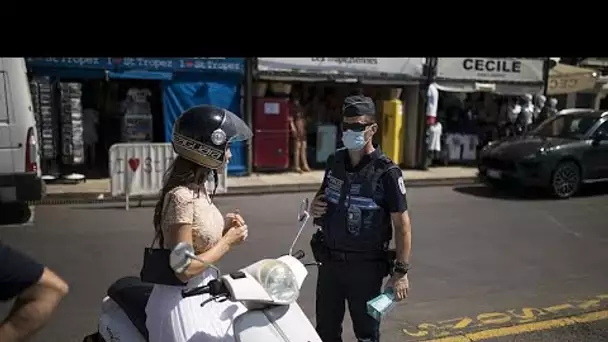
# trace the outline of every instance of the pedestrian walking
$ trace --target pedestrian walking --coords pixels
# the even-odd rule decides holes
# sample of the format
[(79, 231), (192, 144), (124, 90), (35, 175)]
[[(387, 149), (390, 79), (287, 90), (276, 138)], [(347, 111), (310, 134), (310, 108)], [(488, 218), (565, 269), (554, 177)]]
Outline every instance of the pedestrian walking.
[[(397, 300), (407, 297), (409, 288), (408, 274), (411, 243), (411, 227), (407, 209), (406, 190), (401, 170), (372, 143), (372, 138), (378, 129), (374, 102), (371, 98), (360, 95), (346, 97), (342, 109), (342, 138), (345, 148), (340, 149), (328, 158), (325, 176), (321, 187), (311, 205), (311, 213), (320, 229), (313, 237), (311, 244), (315, 258), (320, 264), (316, 295), (316, 309), (317, 331), (324, 342), (342, 341), (342, 325), (347, 301), (357, 341), (379, 342), (379, 322), (367, 314), (366, 302), (381, 294), (383, 279), (390, 274), (390, 278), (386, 285), (394, 290)], [(388, 249), (394, 230), (397, 253), (390, 253)]]

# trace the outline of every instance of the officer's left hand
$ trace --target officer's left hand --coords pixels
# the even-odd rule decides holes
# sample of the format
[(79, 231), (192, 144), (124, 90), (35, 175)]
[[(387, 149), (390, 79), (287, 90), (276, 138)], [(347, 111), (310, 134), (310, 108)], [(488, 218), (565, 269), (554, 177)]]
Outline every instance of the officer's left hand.
[(407, 275), (400, 275), (394, 274), (388, 281), (386, 285), (387, 288), (392, 288), (396, 296), (397, 301), (400, 301), (407, 297), (409, 292), (409, 281)]

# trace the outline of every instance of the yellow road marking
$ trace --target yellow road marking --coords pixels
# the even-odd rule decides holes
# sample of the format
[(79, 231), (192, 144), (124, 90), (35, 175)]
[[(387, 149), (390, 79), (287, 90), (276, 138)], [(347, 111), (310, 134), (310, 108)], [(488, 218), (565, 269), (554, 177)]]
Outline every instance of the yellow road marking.
[(554, 329), (579, 324), (599, 321), (608, 319), (608, 310), (600, 311), (573, 316), (556, 319), (523, 324), (507, 327), (491, 329), (470, 333), (430, 340), (424, 342), (471, 342), (484, 340), (488, 339), (521, 334), (526, 333)]

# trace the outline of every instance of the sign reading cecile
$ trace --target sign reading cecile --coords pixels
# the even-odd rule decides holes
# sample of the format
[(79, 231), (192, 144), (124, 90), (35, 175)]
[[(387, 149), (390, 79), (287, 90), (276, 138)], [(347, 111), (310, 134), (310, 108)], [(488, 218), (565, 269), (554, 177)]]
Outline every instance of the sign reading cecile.
[(438, 58), (437, 63), (437, 78), (446, 79), (469, 80), (487, 82), (523, 82), (530, 83), (543, 82), (543, 69), (544, 59), (506, 58), (496, 58), (468, 57), (466, 58)]

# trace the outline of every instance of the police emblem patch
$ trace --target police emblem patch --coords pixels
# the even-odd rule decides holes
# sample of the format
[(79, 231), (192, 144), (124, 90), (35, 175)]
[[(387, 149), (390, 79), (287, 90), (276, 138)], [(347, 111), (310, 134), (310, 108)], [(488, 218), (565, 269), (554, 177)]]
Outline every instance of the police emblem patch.
[(406, 194), (406, 190), (403, 177), (399, 177), (398, 182), (399, 187), (402, 194), (404, 195)]

